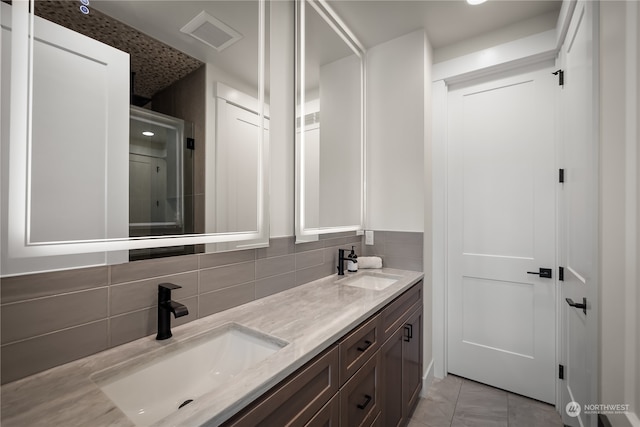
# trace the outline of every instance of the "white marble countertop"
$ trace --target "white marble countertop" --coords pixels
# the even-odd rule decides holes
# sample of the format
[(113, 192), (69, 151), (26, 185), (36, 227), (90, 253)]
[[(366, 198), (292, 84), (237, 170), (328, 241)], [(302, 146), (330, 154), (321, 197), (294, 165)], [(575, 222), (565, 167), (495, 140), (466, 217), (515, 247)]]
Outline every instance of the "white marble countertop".
[[(217, 426), (292, 373), (421, 279), (422, 273), (384, 268), (379, 270), (362, 270), (357, 273), (348, 273), (343, 277), (334, 275), (173, 328), (173, 337), (165, 341), (156, 341), (154, 336), (149, 336), (85, 358), (34, 375), (1, 387), (1, 423), (3, 427), (45, 426), (134, 426), (133, 422), (106, 396), (90, 378), (94, 374), (116, 365), (136, 358), (147, 359), (158, 353), (158, 349), (177, 344), (230, 322), (235, 322), (289, 342), (285, 347), (235, 378), (233, 382), (200, 397), (187, 406), (154, 424), (156, 426)], [(366, 273), (377, 272), (402, 276), (399, 280), (384, 290), (376, 291), (345, 285), (340, 282)]]

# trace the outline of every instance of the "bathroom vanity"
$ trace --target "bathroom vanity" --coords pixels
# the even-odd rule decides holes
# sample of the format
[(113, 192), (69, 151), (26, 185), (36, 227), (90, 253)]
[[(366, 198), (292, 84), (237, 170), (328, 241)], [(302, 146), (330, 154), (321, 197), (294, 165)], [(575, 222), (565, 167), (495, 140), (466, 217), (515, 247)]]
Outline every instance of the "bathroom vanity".
[(234, 427), (263, 425), (268, 426), (282, 425), (329, 426), (397, 426), (406, 424), (418, 399), (422, 384), (422, 282), (420, 281), (377, 313), (355, 328), (332, 346), (231, 419), (225, 426)]
[[(2, 386), (2, 426), (42, 425), (55, 426), (83, 425), (228, 426), (265, 425), (317, 425), (380, 426), (405, 424), (418, 398), (422, 383), (422, 273), (389, 269), (363, 271), (341, 277), (334, 275), (174, 328), (172, 339), (157, 342), (153, 335)], [(180, 370), (195, 366), (193, 355), (203, 351), (202, 343), (209, 343), (210, 352), (224, 352), (225, 346), (211, 341), (232, 334), (242, 342), (229, 346), (236, 351), (214, 367), (222, 382), (198, 393), (190, 383), (206, 374), (190, 375)], [(160, 411), (153, 418), (140, 419), (125, 406), (131, 402), (116, 402), (108, 397), (108, 388), (120, 382), (128, 389), (148, 390), (131, 394), (142, 397), (138, 412)], [(230, 373), (224, 372), (253, 351), (241, 351), (247, 340), (256, 345), (270, 346), (274, 350)], [(145, 375), (154, 369), (160, 369), (163, 375)]]

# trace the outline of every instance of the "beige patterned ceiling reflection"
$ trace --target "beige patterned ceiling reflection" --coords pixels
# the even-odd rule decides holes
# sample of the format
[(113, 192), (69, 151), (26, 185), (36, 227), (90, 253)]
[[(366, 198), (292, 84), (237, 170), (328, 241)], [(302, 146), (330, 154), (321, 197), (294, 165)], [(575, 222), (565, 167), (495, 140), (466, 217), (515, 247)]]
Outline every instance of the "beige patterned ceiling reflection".
[(44, 0), (36, 2), (36, 14), (41, 17), (131, 54), (131, 71), (136, 72), (134, 94), (150, 98), (158, 92), (202, 66), (202, 62), (94, 9), (89, 6), (91, 12), (87, 15), (80, 12), (79, 7), (82, 4), (78, 1), (58, 1)]

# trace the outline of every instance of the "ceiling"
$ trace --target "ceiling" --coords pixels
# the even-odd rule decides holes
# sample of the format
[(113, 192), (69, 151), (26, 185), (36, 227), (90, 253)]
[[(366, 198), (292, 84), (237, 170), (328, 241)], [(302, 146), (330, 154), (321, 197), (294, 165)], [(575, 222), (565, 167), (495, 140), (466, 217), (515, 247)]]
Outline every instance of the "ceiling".
[[(243, 1), (224, 1), (220, 0), (204, 1), (128, 0), (92, 0), (89, 5), (90, 13), (85, 15), (79, 11), (80, 1), (58, 0), (36, 1), (36, 14), (42, 17), (131, 54), (131, 69), (136, 73), (134, 93), (148, 98), (201, 66), (206, 62), (214, 65), (224, 72), (232, 74), (248, 88), (257, 88), (258, 40), (258, 4), (255, 0)], [(180, 31), (182, 27), (203, 11), (227, 24), (243, 36), (239, 41), (223, 50), (219, 51)]]
[(328, 2), (346, 24), (367, 48), (371, 47), (421, 28), (425, 28), (429, 41), (434, 49), (445, 47), (552, 11), (560, 12), (561, 0), (489, 0), (484, 4), (472, 6), (463, 0), (328, 0)]
[[(250, 95), (257, 97), (258, 63), (258, 21), (259, 3), (255, 0), (129, 0), (125, 1), (115, 0), (91, 0), (91, 6), (112, 17), (200, 61), (212, 64), (225, 72), (232, 74), (248, 88), (257, 88)], [(205, 12), (239, 33), (243, 38), (220, 52), (180, 30), (202, 12)]]
[(37, 15), (60, 25), (104, 43), (130, 54), (130, 61), (131, 71), (136, 74), (133, 91), (136, 95), (148, 98), (202, 66), (202, 62), (151, 37), (93, 8), (90, 13), (86, 15), (79, 12), (79, 2), (60, 0), (37, 1), (35, 11)]
[[(92, 14), (84, 15), (77, 11), (78, 1), (38, 1), (36, 12), (54, 21), (131, 53), (132, 57), (132, 68), (136, 73), (136, 93), (148, 97), (207, 62), (213, 63), (224, 71), (234, 75), (248, 87), (255, 87), (257, 75), (257, 2), (237, 0), (186, 1), (142, 0), (133, 1), (91, 0)], [(367, 49), (415, 30), (425, 28), (432, 47), (436, 49), (452, 45), (543, 14), (560, 11), (561, 0), (489, 0), (482, 5), (470, 6), (463, 0), (326, 0)], [(245, 36), (239, 42), (220, 53), (179, 30), (203, 9)], [(319, 53), (335, 45), (335, 34), (318, 30), (312, 38)]]

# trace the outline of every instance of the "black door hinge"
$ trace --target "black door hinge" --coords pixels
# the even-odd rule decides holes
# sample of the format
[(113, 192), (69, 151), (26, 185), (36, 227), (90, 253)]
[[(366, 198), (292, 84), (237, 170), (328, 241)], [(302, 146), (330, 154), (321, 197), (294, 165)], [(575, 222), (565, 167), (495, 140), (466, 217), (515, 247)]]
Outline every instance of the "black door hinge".
[(194, 138), (186, 138), (186, 148), (192, 150), (196, 149), (195, 148), (195, 142)]
[(560, 69), (552, 73), (554, 75), (558, 75), (559, 79), (559, 84), (560, 86), (564, 86), (564, 71)]
[(565, 182), (564, 169), (559, 169), (559, 181), (560, 183), (564, 183)]
[(564, 267), (560, 266), (559, 268), (558, 279), (560, 281), (564, 281)]
[(560, 364), (559, 367), (559, 379), (564, 379), (564, 365)]

